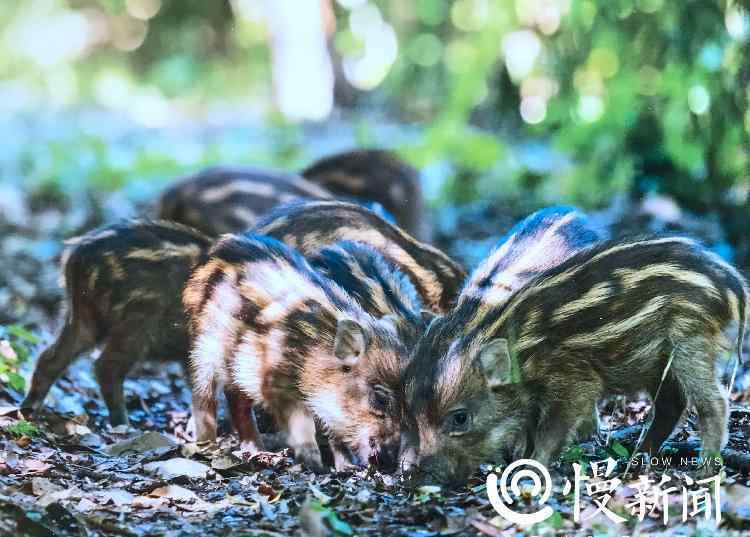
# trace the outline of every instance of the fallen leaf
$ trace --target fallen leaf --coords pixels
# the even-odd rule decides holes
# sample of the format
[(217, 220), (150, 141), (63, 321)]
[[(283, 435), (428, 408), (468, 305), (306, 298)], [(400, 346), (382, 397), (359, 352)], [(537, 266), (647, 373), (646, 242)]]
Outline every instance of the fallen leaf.
[(119, 488), (115, 488), (98, 492), (97, 497), (104, 505), (111, 503), (117, 506), (127, 505), (131, 504), (135, 496), (126, 490)]
[(221, 471), (230, 469), (241, 465), (245, 462), (231, 455), (221, 455), (216, 457), (212, 458), (211, 463), (211, 467), (216, 470)]
[(131, 506), (139, 508), (146, 508), (150, 509), (162, 507), (162, 506), (166, 505), (168, 500), (166, 498), (162, 498), (143, 496), (136, 496), (133, 500)]
[(199, 500), (198, 496), (190, 490), (177, 485), (169, 485), (155, 489), (149, 493), (149, 496), (166, 498), (177, 501), (195, 501)]
[(38, 505), (44, 507), (61, 501), (62, 500), (66, 500), (79, 498), (83, 496), (83, 492), (76, 487), (71, 487), (65, 489), (47, 493), (40, 497), (37, 501)]
[(19, 407), (13, 406), (0, 406), (0, 416), (5, 416), (7, 415), (19, 413), (20, 411)]
[(28, 459), (24, 461), (24, 474), (39, 473), (43, 473), (52, 467), (52, 465), (42, 461), (35, 459)]
[(183, 476), (193, 478), (205, 478), (210, 468), (205, 464), (185, 458), (174, 458), (164, 461), (160, 461), (149, 463), (144, 466), (144, 470), (161, 478), (167, 480)]
[(82, 498), (75, 507), (77, 511), (88, 512), (97, 509), (97, 504), (86, 498)]
[(158, 448), (175, 446), (174, 442), (165, 436), (155, 431), (150, 431), (137, 436), (111, 445), (106, 448), (107, 453), (114, 456), (120, 456), (126, 453), (143, 453)]
[(15, 452), (10, 449), (6, 449), (4, 452), (0, 452), (0, 461), (8, 468), (12, 470), (16, 470), (20, 463), (18, 456)]
[(32, 442), (32, 438), (24, 435), (14, 441), (20, 447), (25, 449)]
[(42, 496), (42, 495), (63, 490), (62, 486), (56, 484), (49, 479), (41, 477), (36, 477), (31, 479), (31, 493), (36, 496)]
[(72, 421), (69, 421), (64, 424), (65, 431), (68, 435), (77, 436), (82, 436), (86, 435), (93, 434), (91, 430), (88, 426), (76, 423)]
[(269, 498), (273, 498), (277, 496), (276, 491), (270, 486), (265, 483), (260, 483), (258, 486), (258, 492), (264, 496)]
[(495, 526), (489, 523), (482, 520), (477, 519), (469, 520), (469, 523), (483, 534), (492, 537), (505, 537), (505, 533), (501, 530)]
[(260, 495), (254, 495), (264, 517), (271, 521), (275, 521), (277, 517), (275, 510), (266, 498)]

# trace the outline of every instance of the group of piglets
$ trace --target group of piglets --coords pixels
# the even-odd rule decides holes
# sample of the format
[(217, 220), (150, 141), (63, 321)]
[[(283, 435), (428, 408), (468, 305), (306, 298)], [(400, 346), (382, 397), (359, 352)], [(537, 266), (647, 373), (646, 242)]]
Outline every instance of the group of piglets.
[(222, 391), (243, 451), (253, 454), (264, 449), (252, 408), (259, 406), (271, 415), (298, 459), (316, 472), (325, 468), (315, 431), (326, 436), (336, 470), (371, 464), (408, 474), (415, 482), (460, 485), (483, 463), (503, 464), (526, 456), (548, 465), (570, 441), (595, 430), (597, 401), (612, 395), (648, 392), (656, 409), (643, 448), (655, 453), (676, 427), (689, 403), (698, 414), (705, 456), (718, 454), (727, 441), (728, 393), (720, 378), (724, 358), (740, 352), (748, 306), (747, 284), (734, 268), (687, 237), (658, 237), (606, 240), (581, 212), (569, 207), (544, 208), (516, 224), (468, 277), (461, 266), (429, 244), (417, 171), (386, 151), (353, 151), (320, 160), (298, 175), (250, 168), (213, 168), (186, 178), (165, 191), (158, 205), (159, 220), (130, 221), (103, 227), (69, 241), (61, 262), (68, 308), (58, 339), (40, 355), (23, 408), (30, 412), (40, 406), (54, 381), (80, 353), (102, 348), (94, 369), (113, 425), (128, 424), (122, 381), (140, 359), (177, 359), (188, 366), (198, 444), (211, 446), (217, 439), (217, 405)]

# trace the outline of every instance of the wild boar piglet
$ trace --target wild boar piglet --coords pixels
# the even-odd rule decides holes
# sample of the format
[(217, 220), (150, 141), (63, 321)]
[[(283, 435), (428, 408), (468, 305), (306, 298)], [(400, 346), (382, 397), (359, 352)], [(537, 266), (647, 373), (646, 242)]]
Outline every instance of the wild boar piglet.
[(68, 241), (61, 263), (66, 296), (67, 310), (63, 327), (55, 342), (42, 352), (34, 369), (30, 389), (21, 407), (32, 410), (39, 407), (56, 379), (78, 355), (101, 345), (101, 354), (95, 364), (95, 371), (102, 395), (108, 408), (110, 422), (114, 426), (128, 423), (123, 387), (124, 378), (136, 363), (147, 358), (187, 361), (188, 343), (181, 294), (192, 268), (210, 245), (209, 239), (193, 229), (175, 223), (160, 221), (130, 221), (97, 229)]
[(324, 188), (293, 173), (247, 166), (215, 166), (180, 179), (164, 191), (159, 199), (157, 209), (159, 218), (178, 222), (198, 229), (212, 237), (225, 233), (243, 232), (251, 228), (261, 216), (280, 204), (306, 199), (329, 199), (334, 196)]
[(422, 241), (430, 241), (431, 230), (423, 209), (423, 199), (419, 174), (417, 170), (390, 151), (374, 149), (361, 149), (342, 152), (325, 157), (311, 164), (300, 172), (306, 179), (323, 187), (334, 194), (337, 198), (363, 202), (376, 202), (395, 217), (397, 224)]
[(500, 308), (478, 309), (470, 303), (433, 322), (418, 343), (404, 377), (406, 416), (402, 463), (423, 480), (463, 483), (482, 461), (498, 463), (529, 456), (545, 465), (556, 458), (600, 397), (646, 391), (655, 401), (655, 419), (645, 439), (645, 449), (656, 452), (673, 431), (689, 403), (697, 410), (705, 455), (716, 455), (727, 441), (728, 404), (726, 391), (718, 378), (718, 358), (738, 349), (744, 333), (748, 296), (745, 282), (735, 269), (690, 239), (675, 237), (602, 243), (582, 251), (525, 285)]
[(260, 220), (252, 232), (274, 237), (308, 257), (314, 255), (325, 247), (339, 241), (353, 241), (366, 244), (376, 250), (405, 274), (414, 285), (425, 307), (437, 312), (447, 312), (455, 302), (466, 275), (462, 267), (438, 249), (418, 241), (400, 228), (388, 222), (374, 212), (356, 204), (334, 201), (315, 201), (290, 204), (277, 208)]
[(245, 449), (252, 452), (263, 448), (252, 414), (254, 402), (265, 407), (286, 433), (297, 458), (313, 469), (322, 469), (321, 455), (315, 439), (315, 417), (330, 440), (336, 466), (340, 470), (351, 464), (363, 464), (395, 451), (398, 441), (398, 413), (392, 409), (402, 363), (408, 354), (398, 335), (395, 319), (388, 316), (379, 319), (365, 312), (343, 289), (314, 270), (303, 257), (269, 236), (223, 236), (210, 252), (207, 260), (194, 271), (183, 297), (191, 334), (191, 359), (193, 383), (193, 408), (199, 442), (213, 442), (216, 437), (216, 406), (218, 390), (223, 389), (229, 403), (231, 417)]
[[(563, 262), (576, 253), (604, 239), (602, 230), (594, 226), (583, 212), (571, 206), (551, 206), (537, 211), (515, 224), (499, 241), (487, 257), (471, 273), (460, 294), (457, 303), (462, 307), (481, 309), (498, 308), (510, 299), (511, 295), (535, 277)], [(599, 415), (596, 407), (592, 409), (591, 418), (580, 430), (582, 437), (599, 430)], [(469, 306), (467, 302), (474, 302), (475, 306)]]

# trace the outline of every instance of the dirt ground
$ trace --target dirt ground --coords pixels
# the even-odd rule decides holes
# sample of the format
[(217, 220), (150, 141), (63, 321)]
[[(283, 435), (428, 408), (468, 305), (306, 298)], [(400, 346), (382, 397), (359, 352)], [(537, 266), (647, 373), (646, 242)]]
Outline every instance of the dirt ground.
[[(499, 515), (488, 500), (486, 477), (493, 468), (485, 466), (464, 488), (448, 491), (434, 487), (410, 488), (396, 477), (368, 470), (350, 474), (330, 473), (317, 476), (294, 463), (278, 435), (267, 432), (268, 444), (279, 449), (245, 460), (230, 434), (225, 434), (220, 450), (207, 456), (196, 452), (189, 429), (189, 393), (178, 364), (149, 363), (133, 373), (125, 385), (132, 428), (110, 428), (92, 374), (90, 358), (81, 359), (57, 382), (46, 401), (45, 409), (30, 424), (23, 422), (16, 408), (23, 394), (9, 385), (0, 386), (0, 536), (208, 536), (355, 535), (419, 537), (473, 535), (665, 535), (750, 534), (750, 454), (747, 441), (750, 428), (750, 381), (742, 370), (733, 397), (730, 444), (724, 454), (725, 463), (720, 500), (722, 522), (717, 531), (713, 509), (711, 521), (699, 512), (682, 523), (682, 497), (699, 486), (683, 487), (682, 474), (691, 467), (680, 463), (680, 458), (696, 456), (697, 437), (692, 419), (672, 439), (669, 452), (674, 458), (666, 467), (652, 466), (650, 476), (657, 481), (665, 471), (677, 487), (667, 499), (669, 522), (665, 526), (662, 500), (639, 520), (641, 499), (633, 485), (644, 468), (635, 464), (629, 476), (621, 476), (649, 405), (641, 399), (610, 403), (603, 411), (609, 434), (573, 447), (551, 471), (554, 491), (548, 502), (556, 514), (533, 526), (515, 525)], [(49, 227), (8, 226), (3, 230), (0, 251), (1, 324), (15, 322), (28, 326), (41, 341), (31, 346), (32, 357), (54, 334), (59, 305), (55, 259), (59, 252), (59, 241), (50, 238)], [(515, 217), (493, 207), (460, 211), (452, 224), (438, 225), (436, 236), (439, 245), (470, 264)], [(579, 517), (567, 481), (574, 482), (574, 462), (590, 477), (598, 466), (592, 462), (609, 457), (618, 460), (607, 480), (619, 475), (623, 482), (608, 493), (607, 508), (627, 519), (618, 525), (598, 510), (604, 489), (582, 487)], [(534, 512), (539, 508), (526, 488), (513, 506), (518, 512)], [(659, 227), (658, 216), (646, 214), (638, 226)], [(84, 218), (59, 210), (59, 218)], [(604, 211), (599, 218), (624, 221)], [(714, 233), (698, 225), (698, 236)], [(21, 370), (28, 376), (33, 360)], [(685, 219), (686, 229), (694, 223)]]

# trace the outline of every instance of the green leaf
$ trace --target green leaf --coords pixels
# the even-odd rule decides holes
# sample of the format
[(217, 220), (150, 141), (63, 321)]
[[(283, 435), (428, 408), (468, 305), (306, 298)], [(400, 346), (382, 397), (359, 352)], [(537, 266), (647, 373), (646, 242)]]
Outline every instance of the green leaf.
[(17, 358), (17, 362), (22, 362), (26, 360), (30, 355), (30, 351), (25, 345), (14, 342), (11, 344), (11, 348), (15, 351)]
[(38, 426), (30, 422), (22, 420), (6, 426), (1, 429), (9, 434), (16, 437), (26, 436), (33, 437), (39, 435), (41, 431)]
[(579, 446), (575, 445), (571, 446), (562, 454), (561, 459), (566, 462), (577, 462), (584, 458), (584, 450)]
[(559, 512), (555, 511), (551, 517), (547, 519), (547, 523), (554, 528), (558, 529), (562, 528), (563, 524), (563, 518)]
[(16, 391), (23, 392), (25, 388), (25, 379), (20, 375), (14, 372), (7, 373), (9, 385)]
[(629, 453), (628, 449), (618, 442), (614, 441), (611, 445), (611, 448), (614, 453), (621, 458), (625, 458), (629, 457)]
[(329, 509), (326, 515), (326, 519), (334, 532), (345, 535), (353, 535), (353, 531), (350, 525), (346, 522), (342, 520), (337, 516), (335, 512)]
[(6, 328), (8, 333), (28, 342), (32, 344), (36, 344), (40, 341), (38, 337), (19, 325), (11, 325)]

